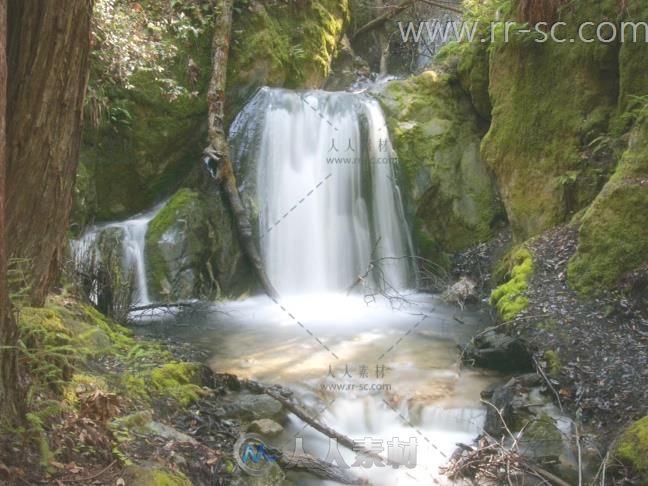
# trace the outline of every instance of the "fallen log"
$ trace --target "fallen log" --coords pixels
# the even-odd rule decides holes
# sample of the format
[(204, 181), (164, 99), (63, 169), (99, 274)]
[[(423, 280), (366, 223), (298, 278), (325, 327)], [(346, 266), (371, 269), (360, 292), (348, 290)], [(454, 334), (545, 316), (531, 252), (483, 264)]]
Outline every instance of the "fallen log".
[(243, 251), (252, 265), (264, 290), (271, 297), (277, 300), (278, 296), (265, 271), (259, 252), (253, 239), (252, 227), (241, 199), (230, 157), (230, 153), (225, 128), (225, 99), (226, 77), (232, 21), (233, 0), (219, 0), (216, 5), (217, 10), (212, 47), (212, 74), (207, 94), (208, 102), (208, 136), (209, 144), (203, 152), (203, 161), (209, 173), (222, 189), (228, 201), (237, 230)]
[(314, 429), (330, 438), (335, 439), (337, 443), (355, 452), (371, 458), (383, 464), (388, 462), (386, 458), (372, 451), (361, 448), (350, 438), (340, 433), (328, 426), (318, 421), (316, 417), (311, 416), (301, 405), (294, 402), (287, 397), (293, 393), (278, 385), (267, 387), (257, 382), (246, 380), (246, 383), (250, 389), (266, 394), (281, 403), (284, 407), (310, 426)]
[(163, 303), (155, 303), (138, 306), (129, 307), (129, 312), (136, 312), (148, 310), (167, 309), (171, 309), (194, 308), (201, 304), (197, 301), (187, 301), (185, 302)]
[(338, 482), (342, 484), (357, 485), (369, 484), (367, 480), (355, 476), (343, 468), (307, 454), (306, 455), (288, 454), (272, 447), (268, 447), (269, 452), (278, 458), (278, 463), (283, 469), (288, 470), (308, 472), (319, 478)]

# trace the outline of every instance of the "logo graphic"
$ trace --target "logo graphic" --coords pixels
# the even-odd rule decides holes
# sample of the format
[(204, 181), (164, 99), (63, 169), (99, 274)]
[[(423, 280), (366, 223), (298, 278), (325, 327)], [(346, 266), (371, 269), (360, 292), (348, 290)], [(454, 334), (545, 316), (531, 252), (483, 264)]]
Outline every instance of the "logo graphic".
[(236, 442), (234, 446), (234, 456), (241, 469), (250, 475), (256, 476), (260, 476), (270, 469), (276, 458), (270, 454), (261, 436), (257, 434), (243, 434)]

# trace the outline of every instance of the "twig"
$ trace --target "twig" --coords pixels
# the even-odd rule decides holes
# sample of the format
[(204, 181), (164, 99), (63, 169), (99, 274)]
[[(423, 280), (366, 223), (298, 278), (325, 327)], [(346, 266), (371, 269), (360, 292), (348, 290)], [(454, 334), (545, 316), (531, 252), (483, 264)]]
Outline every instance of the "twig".
[(555, 396), (559, 407), (561, 412), (563, 411), (563, 407), (559, 395), (542, 369), (535, 356), (533, 356), (532, 359), (536, 367), (536, 369), (542, 377), (546, 383)]
[(115, 458), (107, 467), (106, 467), (97, 473), (93, 475), (87, 477), (81, 478), (77, 478), (61, 480), (60, 481), (65, 483), (78, 482), (85, 482), (93, 480), (102, 475), (112, 467), (117, 461)]

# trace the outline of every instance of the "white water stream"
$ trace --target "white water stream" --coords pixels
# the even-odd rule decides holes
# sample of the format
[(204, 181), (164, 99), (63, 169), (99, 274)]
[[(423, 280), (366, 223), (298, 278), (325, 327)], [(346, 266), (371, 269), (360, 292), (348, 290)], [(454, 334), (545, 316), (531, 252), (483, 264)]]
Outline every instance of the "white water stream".
[[(425, 485), (443, 481), (438, 468), (448, 460), (457, 442), (469, 442), (480, 432), (484, 415), (478, 392), (498, 377), (478, 371), (460, 370), (457, 345), (465, 343), (484, 325), (485, 316), (460, 311), (431, 297), (408, 290), (415, 286), (411, 241), (398, 183), (397, 162), (379, 103), (367, 94), (302, 92), (263, 88), (232, 124), (232, 150), (239, 168), (247, 174), (240, 181), (243, 192), (256, 193), (262, 258), (270, 279), (281, 295), (277, 303), (263, 296), (218, 306), (219, 313), (181, 333), (183, 339), (206, 345), (213, 355), (211, 363), (216, 370), (290, 387), (319, 415), (318, 419), (355, 440), (370, 441), (385, 458), (406, 449), (388, 446), (395, 439), (415, 446), (413, 467), (351, 467), (349, 471), (378, 485)], [(330, 441), (292, 415), (283, 433), (273, 444), (291, 450), (298, 444), (307, 452), (322, 459), (331, 458)], [(363, 295), (383, 291), (402, 294), (407, 300), (388, 301)], [(304, 475), (291, 475), (295, 484), (330, 484)], [(350, 296), (346, 291), (372, 263), (374, 268)], [(348, 466), (353, 466), (356, 454), (340, 446), (339, 450)]]
[[(478, 392), (500, 377), (477, 370), (461, 370), (456, 345), (465, 343), (487, 323), (485, 315), (461, 311), (429, 295), (414, 293), (416, 278), (411, 258), (413, 250), (397, 179), (397, 163), (379, 102), (365, 94), (310, 92), (303, 93), (265, 88), (248, 104), (232, 125), (231, 143), (243, 196), (258, 213), (258, 232), (262, 257), (270, 279), (281, 295), (277, 303), (263, 296), (218, 305), (214, 313), (193, 315), (185, 326), (165, 328), (174, 337), (210, 351), (213, 369), (289, 387), (319, 415), (317, 419), (357, 441), (373, 440), (377, 451), (386, 457), (405, 448), (389, 448), (394, 438), (415, 447), (412, 467), (351, 467), (351, 472), (381, 486), (443, 484), (438, 467), (446, 462), (457, 442), (470, 442), (480, 431), (484, 415)], [(113, 227), (123, 232), (124, 262), (136, 270), (139, 303), (148, 303), (144, 249), (146, 226), (159, 208), (142, 216), (92, 229), (77, 245), (91, 247), (101, 232)], [(330, 441), (291, 414), (282, 435), (271, 442), (289, 451), (299, 442), (305, 451), (324, 460), (330, 452)], [(364, 295), (378, 291), (399, 292), (408, 300), (389, 301)], [(332, 484), (306, 475), (290, 474), (295, 485)], [(352, 466), (357, 454), (338, 446), (345, 463)], [(367, 277), (347, 296), (347, 289), (364, 273)]]

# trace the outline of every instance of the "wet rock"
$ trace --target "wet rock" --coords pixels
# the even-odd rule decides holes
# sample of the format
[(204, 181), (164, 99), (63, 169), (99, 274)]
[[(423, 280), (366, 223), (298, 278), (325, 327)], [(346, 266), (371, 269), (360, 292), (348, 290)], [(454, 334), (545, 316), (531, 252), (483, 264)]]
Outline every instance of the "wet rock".
[(522, 341), (514, 337), (499, 333), (492, 330), (478, 336), (470, 343), (466, 347), (464, 351), (464, 361), (475, 366), (502, 371), (527, 371), (533, 369), (532, 362), (532, 358), (525, 345)]
[(459, 280), (447, 289), (442, 296), (445, 301), (456, 304), (463, 308), (466, 303), (473, 302), (478, 299), (477, 289), (477, 285), (472, 279), (462, 276)]
[(238, 396), (232, 406), (226, 408), (229, 417), (237, 417), (243, 420), (255, 420), (267, 418), (276, 419), (280, 419), (282, 416), (283, 407), (281, 403), (267, 395), (263, 394), (256, 395), (250, 394), (243, 394)]
[(247, 429), (247, 432), (252, 433), (256, 433), (260, 434), (264, 436), (271, 437), (275, 436), (279, 434), (284, 430), (282, 426), (276, 422), (272, 420), (268, 419), (259, 419), (250, 423)]

